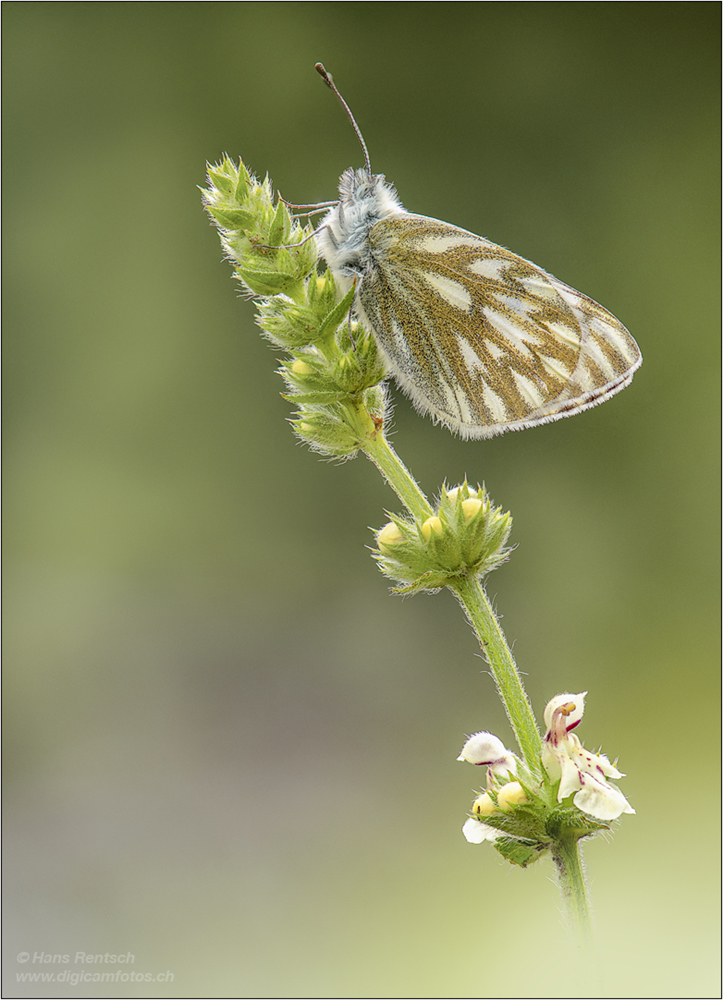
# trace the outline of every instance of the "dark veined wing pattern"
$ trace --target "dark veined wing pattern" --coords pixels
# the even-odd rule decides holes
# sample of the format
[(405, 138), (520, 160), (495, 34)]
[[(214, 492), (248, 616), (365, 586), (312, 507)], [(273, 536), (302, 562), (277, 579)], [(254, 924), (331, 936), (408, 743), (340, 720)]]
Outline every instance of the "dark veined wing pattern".
[(437, 220), (405, 213), (382, 219), (369, 230), (369, 250), (373, 264), (359, 281), (355, 308), (362, 322), (370, 328), (388, 359), (394, 375), (420, 411), (427, 413), (466, 437), (481, 438), (554, 420), (601, 402), (627, 385), (642, 359), (637, 345), (623, 325), (604, 308), (527, 261), (481, 237)]

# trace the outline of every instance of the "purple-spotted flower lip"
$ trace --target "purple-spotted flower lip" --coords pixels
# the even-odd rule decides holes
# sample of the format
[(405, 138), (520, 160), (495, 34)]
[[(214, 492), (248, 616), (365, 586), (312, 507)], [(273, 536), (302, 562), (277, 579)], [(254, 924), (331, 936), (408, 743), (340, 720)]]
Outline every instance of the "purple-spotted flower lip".
[(601, 820), (613, 820), (623, 814), (635, 812), (621, 791), (606, 779), (624, 777), (604, 754), (595, 754), (585, 749), (576, 735), (570, 731), (581, 721), (584, 710), (585, 692), (575, 695), (567, 693), (556, 696), (547, 705), (544, 716), (548, 731), (543, 742), (541, 760), (552, 781), (560, 781), (557, 799), (559, 803), (573, 794), (573, 803), (583, 812)]

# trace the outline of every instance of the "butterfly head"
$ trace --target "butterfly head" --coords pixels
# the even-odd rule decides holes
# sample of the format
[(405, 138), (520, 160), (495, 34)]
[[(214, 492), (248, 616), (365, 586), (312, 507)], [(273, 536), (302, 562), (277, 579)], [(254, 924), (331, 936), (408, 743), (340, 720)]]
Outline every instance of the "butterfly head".
[(336, 277), (349, 287), (354, 277), (364, 275), (371, 264), (368, 237), (371, 227), (386, 217), (404, 212), (395, 189), (381, 174), (373, 174), (365, 169), (350, 168), (341, 175), (339, 186), (339, 200), (324, 218), (317, 237), (320, 252)]
[(339, 183), (339, 207), (346, 211), (352, 211), (358, 206), (364, 206), (369, 213), (376, 215), (375, 222), (386, 216), (403, 210), (394, 186), (387, 182), (384, 175), (372, 173), (365, 168), (359, 169), (349, 168), (341, 175)]

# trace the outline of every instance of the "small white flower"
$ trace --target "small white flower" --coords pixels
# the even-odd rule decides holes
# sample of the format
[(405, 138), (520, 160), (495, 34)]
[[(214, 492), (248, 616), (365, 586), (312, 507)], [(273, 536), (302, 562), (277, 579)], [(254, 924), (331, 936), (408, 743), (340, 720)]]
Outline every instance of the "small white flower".
[(457, 760), (464, 761), (477, 765), (485, 765), (494, 773), (505, 777), (515, 772), (515, 759), (513, 754), (505, 748), (501, 740), (489, 732), (479, 732), (468, 738)]
[(557, 797), (560, 802), (575, 792), (573, 802), (581, 811), (601, 820), (617, 819), (621, 814), (635, 812), (619, 789), (608, 782), (607, 778), (617, 779), (625, 776), (613, 766), (605, 755), (597, 755), (585, 750), (577, 736), (570, 731), (580, 723), (584, 710), (584, 699), (587, 691), (576, 695), (566, 693), (557, 696), (550, 701), (545, 709), (544, 718), (548, 731), (543, 742), (542, 763), (553, 781), (561, 780)]
[[(499, 738), (488, 732), (477, 732), (467, 739), (457, 760), (488, 768), (488, 787), (490, 787), (492, 773), (505, 778), (515, 774), (517, 760), (512, 753), (506, 749)], [(492, 798), (485, 792), (476, 797), (473, 807), (474, 816), (468, 818), (461, 829), (468, 843), (481, 843), (494, 840), (504, 835), (476, 817), (500, 813)]]

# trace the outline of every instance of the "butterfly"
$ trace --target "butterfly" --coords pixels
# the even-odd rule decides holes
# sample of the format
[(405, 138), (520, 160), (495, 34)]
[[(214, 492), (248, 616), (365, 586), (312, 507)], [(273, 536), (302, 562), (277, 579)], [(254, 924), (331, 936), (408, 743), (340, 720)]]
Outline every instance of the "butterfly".
[(364, 169), (347, 169), (340, 178), (339, 195), (315, 232), (320, 252), (343, 293), (355, 286), (353, 316), (373, 335), (395, 379), (418, 410), (466, 438), (484, 438), (553, 421), (597, 405), (626, 387), (643, 360), (637, 344), (623, 325), (602, 306), (526, 260), (483, 238), (451, 224), (405, 211), (393, 186), (381, 174), (372, 173), (367, 147), (350, 109), (321, 63), (315, 67), (340, 100), (360, 140), (366, 161)]

